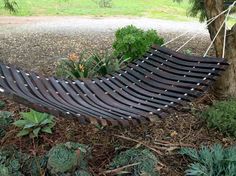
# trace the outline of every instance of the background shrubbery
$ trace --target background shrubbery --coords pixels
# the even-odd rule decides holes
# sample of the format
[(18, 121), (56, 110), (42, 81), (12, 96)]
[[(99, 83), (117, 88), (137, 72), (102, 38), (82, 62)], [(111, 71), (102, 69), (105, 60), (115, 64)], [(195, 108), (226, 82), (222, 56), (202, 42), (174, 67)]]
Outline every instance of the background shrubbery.
[(78, 78), (85, 78), (97, 76), (102, 76), (107, 74), (111, 74), (116, 71), (120, 69), (128, 63), (135, 60), (140, 58), (145, 52), (149, 50), (150, 46), (154, 44), (160, 45), (164, 42), (163, 38), (159, 37), (155, 30), (151, 30), (145, 31), (132, 25), (117, 30), (115, 37), (116, 36), (113, 46), (114, 52), (108, 52), (108, 51), (103, 54), (96, 52), (93, 53), (83, 52), (79, 55), (74, 53), (70, 54), (68, 58), (61, 59), (57, 65), (56, 72), (57, 76), (75, 79)]
[(127, 26), (116, 31), (115, 36), (115, 40), (113, 44), (114, 52), (115, 56), (119, 57), (123, 56), (125, 58), (131, 58), (132, 61), (142, 56), (145, 52), (149, 50), (150, 46), (154, 44), (161, 45), (164, 43), (164, 39), (158, 36), (157, 32), (154, 30), (149, 30), (145, 31), (136, 27), (132, 25)]

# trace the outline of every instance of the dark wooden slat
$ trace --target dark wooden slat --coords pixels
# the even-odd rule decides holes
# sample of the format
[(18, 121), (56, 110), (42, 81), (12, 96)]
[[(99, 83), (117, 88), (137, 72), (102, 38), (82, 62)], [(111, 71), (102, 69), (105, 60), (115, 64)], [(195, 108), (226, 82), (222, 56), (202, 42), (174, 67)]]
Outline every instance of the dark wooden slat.
[(63, 80), (52, 77), (47, 78), (43, 76), (39, 76), (32, 72), (26, 72), (16, 68), (0, 64), (0, 93), (18, 102), (29, 106), (41, 112), (47, 112), (56, 115), (60, 115), (68, 118), (75, 117), (79, 119), (80, 123), (86, 124), (89, 123), (104, 125), (120, 125), (124, 126), (144, 123), (155, 120), (155, 116), (164, 117), (168, 113), (178, 109), (182, 105), (186, 102), (201, 96), (228, 65), (224, 59), (212, 58), (204, 58), (192, 56), (188, 56), (160, 47), (156, 47), (147, 52), (142, 59), (130, 64), (125, 68), (113, 74), (98, 78), (82, 80)]

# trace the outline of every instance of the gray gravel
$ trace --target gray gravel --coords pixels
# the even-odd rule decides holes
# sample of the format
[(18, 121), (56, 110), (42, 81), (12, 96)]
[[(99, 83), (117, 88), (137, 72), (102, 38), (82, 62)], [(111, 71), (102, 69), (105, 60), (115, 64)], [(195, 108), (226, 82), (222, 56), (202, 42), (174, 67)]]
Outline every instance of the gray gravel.
[(54, 69), (54, 63), (60, 58), (68, 56), (69, 53), (78, 53), (84, 50), (93, 50), (95, 49), (99, 51), (111, 48), (111, 45), (114, 39), (114, 31), (119, 28), (131, 24), (146, 29), (156, 29), (165, 39), (167, 41), (183, 32), (188, 31), (188, 35), (168, 46), (175, 49), (189, 39), (193, 34), (198, 34), (196, 38), (188, 45), (182, 51), (189, 49), (193, 54), (202, 55), (204, 51), (209, 43), (209, 38), (208, 33), (204, 25), (197, 22), (180, 22), (143, 18), (120, 18), (116, 17), (102, 18), (60, 17), (0, 17), (0, 61), (7, 63), (15, 64), (26, 69), (47, 73)]

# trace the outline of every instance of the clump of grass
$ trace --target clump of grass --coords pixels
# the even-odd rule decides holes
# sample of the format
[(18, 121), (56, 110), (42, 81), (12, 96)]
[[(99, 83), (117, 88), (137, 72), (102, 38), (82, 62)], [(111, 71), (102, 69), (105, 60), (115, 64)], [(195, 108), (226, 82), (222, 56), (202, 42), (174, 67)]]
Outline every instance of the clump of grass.
[(215, 103), (210, 107), (203, 112), (202, 111), (201, 116), (205, 118), (209, 127), (211, 128), (215, 128), (222, 132), (222, 133), (233, 136), (236, 136), (236, 100), (228, 100), (224, 101), (219, 101)]

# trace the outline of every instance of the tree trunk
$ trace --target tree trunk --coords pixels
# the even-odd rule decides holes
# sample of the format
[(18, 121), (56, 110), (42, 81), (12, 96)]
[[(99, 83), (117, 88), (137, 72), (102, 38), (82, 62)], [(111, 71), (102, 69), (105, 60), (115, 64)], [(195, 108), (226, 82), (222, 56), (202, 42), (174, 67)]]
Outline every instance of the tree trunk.
[[(231, 97), (232, 98), (236, 98), (236, 25), (234, 25), (234, 26), (231, 30), (227, 31), (225, 57), (230, 65), (229, 67), (223, 74), (216, 82), (214, 88), (214, 92), (216, 96), (216, 97), (221, 98)], [(223, 11), (224, 4), (224, 0), (204, 0), (205, 8), (208, 20), (209, 19), (210, 19)], [(222, 57), (223, 47), (224, 34), (224, 30), (225, 28), (223, 27), (216, 39), (214, 43), (214, 45), (216, 52), (216, 56), (218, 57)], [(218, 18), (210, 25), (208, 29), (210, 34), (211, 39), (213, 39), (225, 19), (225, 18), (224, 14)]]

